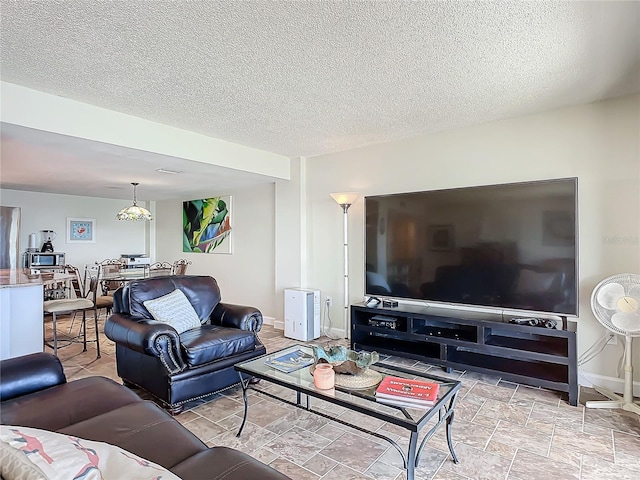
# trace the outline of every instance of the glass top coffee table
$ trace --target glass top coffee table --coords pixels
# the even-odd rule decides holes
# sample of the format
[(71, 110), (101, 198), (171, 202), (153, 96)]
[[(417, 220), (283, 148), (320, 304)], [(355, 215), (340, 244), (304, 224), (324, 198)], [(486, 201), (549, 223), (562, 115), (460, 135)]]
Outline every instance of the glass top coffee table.
[[(248, 406), (247, 391), (251, 389), (259, 393), (300, 408), (358, 430), (388, 441), (402, 456), (408, 480), (414, 480), (414, 473), (426, 443), (441, 426), (445, 424), (448, 447), (454, 462), (458, 463), (451, 439), (451, 432), (457, 396), (461, 386), (461, 382), (382, 363), (377, 363), (370, 367), (384, 376), (392, 376), (440, 383), (437, 401), (433, 406), (420, 408), (408, 408), (386, 405), (376, 401), (375, 392), (377, 385), (367, 388), (355, 389), (338, 386), (330, 390), (322, 390), (315, 387), (309, 365), (289, 373), (285, 373), (265, 364), (265, 360), (281, 356), (299, 349), (313, 356), (311, 347), (303, 345), (295, 345), (282, 350), (258, 357), (247, 362), (236, 364), (235, 368), (240, 375), (243, 392), (244, 414), (237, 436), (241, 435), (248, 416)], [(409, 445), (406, 452), (392, 439), (357, 425), (349, 423), (328, 413), (326, 409), (320, 410), (312, 408), (311, 402), (312, 397), (396, 425), (410, 432)], [(260, 379), (296, 392), (296, 401), (292, 402), (264, 390), (252, 382), (252, 378)], [(435, 421), (418, 446), (418, 436), (425, 426), (430, 425), (435, 417)]]

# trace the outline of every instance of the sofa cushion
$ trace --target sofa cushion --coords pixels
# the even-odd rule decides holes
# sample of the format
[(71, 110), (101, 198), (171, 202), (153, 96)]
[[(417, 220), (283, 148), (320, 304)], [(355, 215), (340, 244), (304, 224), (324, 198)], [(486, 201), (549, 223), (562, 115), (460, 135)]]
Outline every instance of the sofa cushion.
[(172, 468), (173, 472), (183, 478), (190, 478), (209, 479), (214, 478), (210, 472), (222, 472), (215, 479), (243, 479), (248, 480), (271, 479), (286, 480), (290, 478), (276, 471), (271, 467), (256, 460), (244, 452), (221, 446), (214, 446), (193, 456)]
[(151, 401), (140, 401), (118, 409), (103, 413), (66, 427), (57, 432), (65, 434), (116, 445), (143, 458), (156, 463), (168, 469), (197, 453), (207, 449), (206, 445), (191, 432), (185, 429), (182, 425)]
[(1, 425), (0, 430), (0, 439), (2, 443), (3, 456), (14, 457), (21, 456), (27, 459), (41, 471), (34, 470), (27, 463), (17, 470), (6, 471), (3, 462), (2, 477), (6, 480), (17, 480), (21, 478), (41, 478), (49, 480), (66, 480), (71, 478), (98, 479), (121, 478), (147, 480), (154, 478), (161, 478), (167, 480), (180, 480), (177, 476), (164, 468), (108, 443), (98, 442), (30, 427)]
[(190, 329), (200, 327), (200, 320), (194, 309), (189, 301), (181, 290), (175, 289), (170, 293), (154, 299), (144, 301), (143, 304), (151, 314), (155, 320), (171, 325), (179, 334), (184, 332)]
[(0, 410), (1, 424), (20, 425), (51, 430), (57, 430), (103, 413), (115, 410), (125, 405), (141, 402), (140, 396), (111, 380), (104, 377), (95, 376), (81, 379), (49, 388), (33, 393), (2, 402)]
[(255, 337), (253, 333), (239, 329), (229, 328), (212, 325), (204, 325), (200, 328), (186, 331), (180, 335), (181, 344), (184, 359), (190, 367), (198, 366), (221, 359), (226, 359), (242, 353), (253, 351), (255, 348)]

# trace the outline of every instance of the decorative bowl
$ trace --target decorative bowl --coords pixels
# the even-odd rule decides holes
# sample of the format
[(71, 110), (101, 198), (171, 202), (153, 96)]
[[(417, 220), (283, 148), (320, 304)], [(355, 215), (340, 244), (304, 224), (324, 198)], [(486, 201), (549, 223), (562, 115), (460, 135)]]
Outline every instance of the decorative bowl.
[(379, 359), (379, 354), (376, 352), (367, 352), (363, 351), (357, 352), (340, 345), (330, 347), (326, 350), (322, 347), (314, 345), (312, 347), (316, 364), (321, 363), (328, 363), (332, 364), (334, 371), (338, 374), (343, 374), (358, 375), (364, 373), (368, 367), (376, 363)]

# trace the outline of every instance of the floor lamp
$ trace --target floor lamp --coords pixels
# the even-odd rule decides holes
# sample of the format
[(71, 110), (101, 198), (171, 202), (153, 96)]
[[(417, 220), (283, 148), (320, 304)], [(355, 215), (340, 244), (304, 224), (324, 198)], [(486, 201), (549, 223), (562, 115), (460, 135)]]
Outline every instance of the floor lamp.
[(337, 204), (341, 206), (343, 210), (343, 228), (344, 250), (344, 325), (346, 336), (346, 338), (350, 338), (349, 317), (349, 293), (348, 264), (348, 208), (354, 203), (358, 197), (358, 193), (332, 193), (331, 196)]

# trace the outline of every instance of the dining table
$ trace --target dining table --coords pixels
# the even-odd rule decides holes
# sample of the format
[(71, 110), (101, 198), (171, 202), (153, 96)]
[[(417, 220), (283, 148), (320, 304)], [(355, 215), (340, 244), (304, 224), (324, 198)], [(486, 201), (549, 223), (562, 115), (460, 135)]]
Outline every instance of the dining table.
[(100, 276), (100, 282), (103, 292), (105, 295), (113, 291), (131, 281), (149, 278), (149, 271), (145, 268), (137, 268), (133, 269), (123, 269), (107, 273)]

